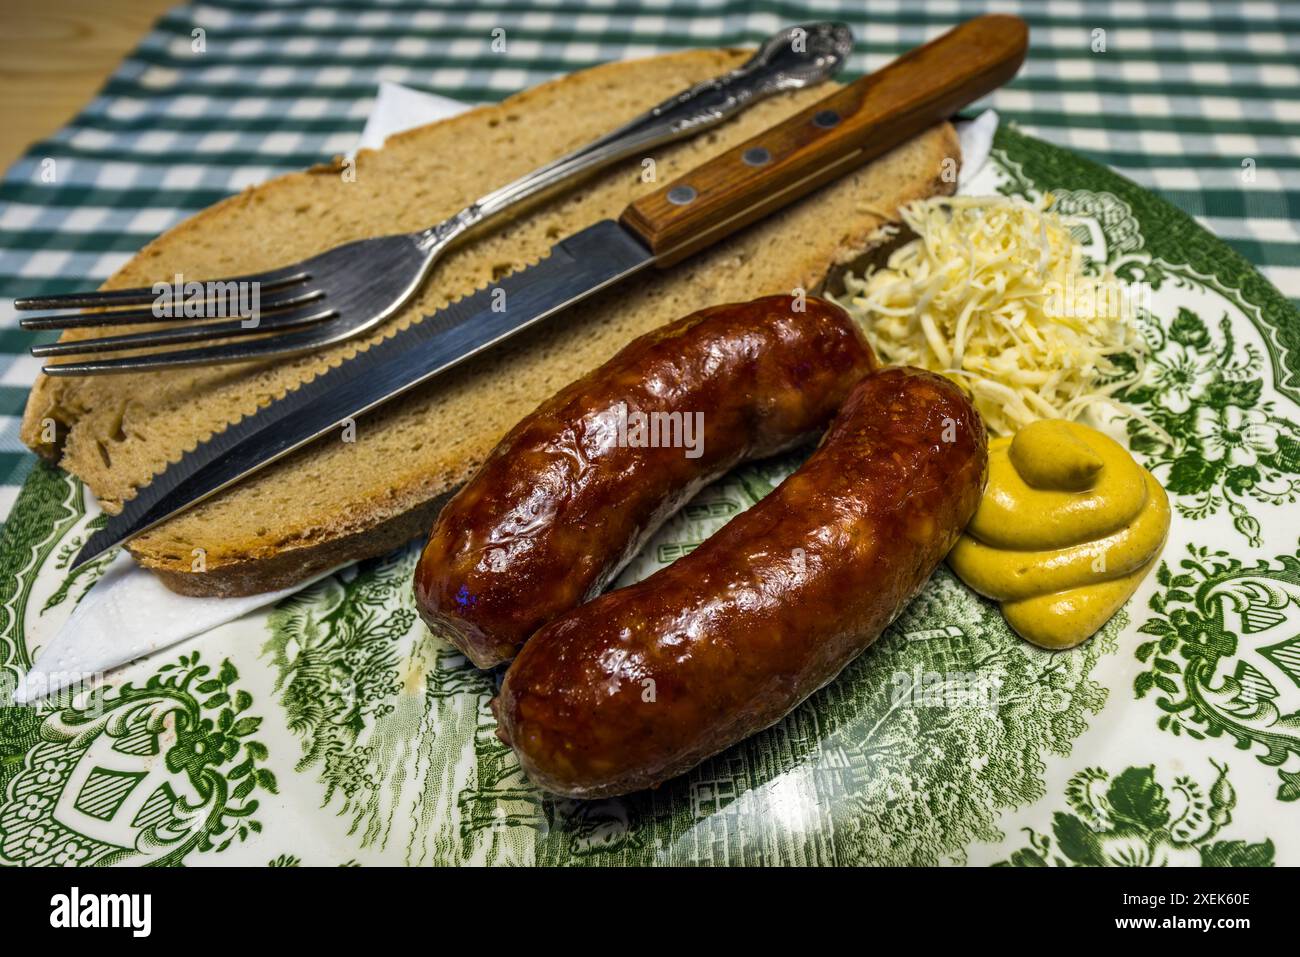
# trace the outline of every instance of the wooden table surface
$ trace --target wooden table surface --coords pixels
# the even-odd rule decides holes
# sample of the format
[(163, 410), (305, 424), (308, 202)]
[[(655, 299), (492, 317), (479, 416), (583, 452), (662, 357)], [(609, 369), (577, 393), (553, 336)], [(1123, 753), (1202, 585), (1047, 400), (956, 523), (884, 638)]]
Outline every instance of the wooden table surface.
[(33, 142), (42, 139), (61, 127), (93, 98), (112, 71), (148, 31), (151, 25), (177, 0), (0, 0), (0, 169), (7, 167)]

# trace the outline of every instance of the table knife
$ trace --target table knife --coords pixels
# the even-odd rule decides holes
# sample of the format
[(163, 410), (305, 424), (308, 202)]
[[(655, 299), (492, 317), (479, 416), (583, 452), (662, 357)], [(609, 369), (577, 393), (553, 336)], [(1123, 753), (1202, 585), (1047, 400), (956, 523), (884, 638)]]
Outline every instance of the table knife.
[(461, 362), (587, 298), (648, 268), (664, 269), (896, 147), (1010, 80), (1023, 62), (1029, 37), (1026, 24), (1014, 16), (988, 15), (972, 19), (630, 204), (618, 219), (599, 222), (557, 243), (546, 258), (446, 307), (334, 367), (197, 446), (156, 476), (90, 537), (73, 564), (74, 569), (384, 403), (432, 379)]

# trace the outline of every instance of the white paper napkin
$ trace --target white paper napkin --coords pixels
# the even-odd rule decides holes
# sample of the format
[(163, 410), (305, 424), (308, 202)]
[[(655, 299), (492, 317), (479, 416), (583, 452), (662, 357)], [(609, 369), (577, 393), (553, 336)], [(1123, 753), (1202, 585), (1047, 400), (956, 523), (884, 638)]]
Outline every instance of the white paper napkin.
[(452, 116), (470, 109), (470, 105), (457, 100), (408, 88), (388, 81), (382, 81), (361, 136), (354, 150), (380, 148), (389, 136)]
[(962, 165), (959, 172), (957, 193), (962, 194), (970, 194), (980, 172), (984, 169), (992, 147), (993, 139), (999, 124), (998, 114), (993, 109), (988, 109), (972, 120), (962, 120), (955, 124), (962, 150)]
[[(334, 572), (337, 568), (291, 588), (240, 598), (198, 598), (179, 595), (165, 588), (153, 574), (142, 570), (123, 551), (82, 599), (56, 635), (49, 642), (14, 694), (15, 703), (24, 704), (106, 671), (123, 662), (143, 657), (214, 629), (275, 602)], [(380, 85), (376, 99), (356, 148), (377, 148), (393, 134), (460, 113), (471, 107), (458, 101), (385, 82)], [(998, 123), (997, 114), (990, 109), (974, 120), (957, 123), (963, 156), (958, 192), (965, 192), (986, 161)]]

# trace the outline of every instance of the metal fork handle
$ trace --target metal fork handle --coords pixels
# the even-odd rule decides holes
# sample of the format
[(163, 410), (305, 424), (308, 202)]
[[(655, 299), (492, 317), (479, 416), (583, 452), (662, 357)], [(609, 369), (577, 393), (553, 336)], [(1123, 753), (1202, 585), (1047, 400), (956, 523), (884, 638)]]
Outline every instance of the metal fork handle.
[(783, 90), (795, 89), (819, 83), (840, 70), (854, 45), (850, 27), (839, 22), (818, 22), (785, 28), (768, 38), (745, 64), (724, 75), (706, 80), (664, 101), (611, 132), (483, 196), (450, 219), (419, 234), (417, 242), (424, 250), (443, 244), (524, 201), (556, 187), (584, 173), (604, 167), (654, 147), (692, 135), (724, 122), (751, 103)]

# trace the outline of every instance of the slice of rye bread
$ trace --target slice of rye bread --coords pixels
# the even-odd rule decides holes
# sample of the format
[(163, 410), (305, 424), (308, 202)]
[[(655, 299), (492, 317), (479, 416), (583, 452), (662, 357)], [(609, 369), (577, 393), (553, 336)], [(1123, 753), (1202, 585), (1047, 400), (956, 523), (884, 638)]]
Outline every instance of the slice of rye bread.
[[(284, 587), (340, 563), (380, 554), (426, 531), (446, 495), (465, 481), (508, 429), (557, 389), (601, 363), (634, 337), (703, 306), (801, 289), (816, 291), (833, 267), (865, 253), (906, 201), (953, 190), (942, 174), (945, 159), (960, 157), (953, 128), (944, 123), (798, 203), (666, 271), (636, 276), (358, 420), (353, 442), (328, 437), (130, 541), (131, 554), (177, 592), (194, 595), (241, 595)], [(634, 116), (672, 92), (736, 66), (749, 55), (745, 50), (704, 50), (603, 65), (532, 88), (507, 100), (390, 138), (383, 149), (358, 155), (353, 182), (338, 163), (284, 176), (231, 197), (162, 234), (106, 282), (104, 289), (242, 274), (288, 264), (352, 239), (427, 227), (490, 190)], [(249, 365), (82, 379), (40, 378), (28, 402), (21, 435), (27, 444), (83, 479), (109, 513), (196, 443), (382, 337), (544, 255), (556, 240), (621, 210), (657, 185), (643, 180), (643, 161), (633, 160), (595, 177), (445, 256), (416, 300), (373, 336), (306, 357)], [(657, 184), (669, 180), (832, 92), (833, 83), (763, 101), (714, 131), (654, 153)], [(57, 440), (44, 442), (52, 420)]]

